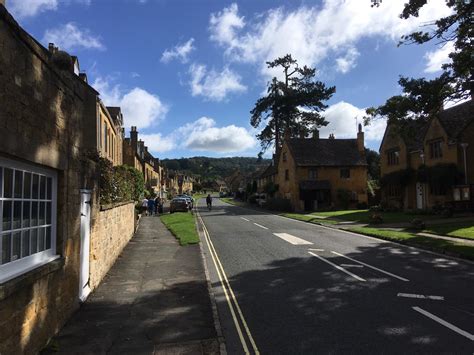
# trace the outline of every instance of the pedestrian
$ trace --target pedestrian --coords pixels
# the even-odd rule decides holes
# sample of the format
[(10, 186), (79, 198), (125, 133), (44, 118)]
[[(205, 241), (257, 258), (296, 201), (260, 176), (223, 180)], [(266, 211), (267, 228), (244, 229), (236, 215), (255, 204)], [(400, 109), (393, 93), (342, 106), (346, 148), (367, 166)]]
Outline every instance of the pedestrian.
[(142, 201), (141, 206), (141, 213), (147, 215), (148, 201), (149, 200), (145, 197)]
[(155, 199), (155, 214), (158, 215), (159, 215), (160, 211), (159, 212), (160, 198), (158, 195)]
[(153, 216), (155, 206), (155, 202), (153, 198), (151, 196), (148, 200), (148, 214), (151, 216)]

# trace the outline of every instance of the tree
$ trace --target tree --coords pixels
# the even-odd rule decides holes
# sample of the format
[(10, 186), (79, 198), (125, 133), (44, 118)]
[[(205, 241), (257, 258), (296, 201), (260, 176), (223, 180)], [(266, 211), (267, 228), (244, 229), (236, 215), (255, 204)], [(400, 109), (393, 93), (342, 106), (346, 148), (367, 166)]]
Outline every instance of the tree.
[(299, 67), (296, 59), (294, 59), (289, 54), (267, 63), (268, 68), (281, 68), (284, 76), (283, 82), (274, 77), (268, 85), (266, 96), (258, 99), (251, 113), (251, 125), (256, 128), (266, 121), (266, 125), (257, 136), (261, 143), (260, 157), (273, 143), (278, 148), (281, 144), (281, 139), (287, 130), (292, 137), (301, 133), (306, 134), (311, 130), (327, 125), (328, 123), (320, 113), (328, 107), (323, 103), (330, 99), (335, 91), (335, 87), (326, 87), (324, 83), (314, 80), (316, 73), (316, 69), (305, 66)]
[[(366, 124), (376, 117), (386, 117), (390, 123), (396, 122), (405, 119), (414, 119), (425, 120), (442, 109), (446, 101), (458, 102), (468, 99), (471, 95), (473, 88), (473, 70), (472, 39), (474, 35), (474, 27), (472, 21), (473, 6), (471, 0), (446, 0), (446, 5), (454, 11), (448, 16), (441, 18), (426, 26), (426, 31), (422, 30), (403, 36), (399, 44), (423, 44), (435, 40), (442, 45), (448, 45), (453, 44), (454, 49), (449, 55), (452, 62), (442, 65), (442, 74), (435, 79), (429, 80), (422, 78), (417, 79), (404, 77), (400, 78), (399, 83), (404, 94), (391, 97), (383, 105), (367, 109), (365, 120)], [(400, 16), (403, 20), (412, 17), (417, 17), (421, 8), (426, 4), (428, 0), (409, 0)]]
[(380, 178), (380, 154), (377, 152), (373, 150), (367, 148), (365, 149), (367, 164), (368, 172), (368, 176), (370, 180), (379, 180)]

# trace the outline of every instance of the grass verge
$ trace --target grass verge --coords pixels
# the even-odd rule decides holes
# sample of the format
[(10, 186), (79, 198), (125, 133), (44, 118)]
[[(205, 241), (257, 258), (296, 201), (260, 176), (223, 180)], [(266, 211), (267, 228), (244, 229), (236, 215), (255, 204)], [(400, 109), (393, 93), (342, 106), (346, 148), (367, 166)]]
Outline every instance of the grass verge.
[(416, 234), (404, 231), (396, 231), (365, 227), (349, 228), (348, 230), (350, 231), (378, 238), (397, 242), (426, 249), (437, 252), (462, 257), (467, 259), (474, 260), (474, 247), (453, 241), (420, 236), (416, 235)]
[(242, 207), (247, 207), (249, 206), (245, 203), (241, 201), (233, 200), (235, 199), (231, 198), (225, 197), (227, 198), (220, 198), (221, 201), (234, 205)]
[(408, 213), (400, 212), (372, 212), (368, 210), (337, 210), (339, 211), (316, 212), (312, 212), (313, 215), (325, 218), (330, 219), (345, 221), (351, 221), (361, 223), (370, 223), (370, 216), (375, 213), (380, 215), (383, 219), (383, 223), (409, 223), (415, 218), (423, 220), (427, 220), (439, 218), (439, 216), (433, 215), (416, 215)]
[(444, 235), (458, 238), (474, 240), (474, 226), (472, 222), (467, 222), (463, 223), (444, 224), (434, 225), (429, 225), (424, 232), (426, 232), (440, 235)]
[(194, 216), (193, 214), (184, 212), (178, 212), (171, 214), (164, 214), (160, 216), (161, 220), (170, 231), (179, 241), (180, 245), (184, 246), (190, 244), (195, 244), (199, 243), (199, 237), (196, 228)]
[(286, 213), (282, 213), (281, 216), (298, 220), (312, 223), (317, 224), (336, 224), (340, 222), (335, 220), (324, 218), (318, 218), (311, 214)]

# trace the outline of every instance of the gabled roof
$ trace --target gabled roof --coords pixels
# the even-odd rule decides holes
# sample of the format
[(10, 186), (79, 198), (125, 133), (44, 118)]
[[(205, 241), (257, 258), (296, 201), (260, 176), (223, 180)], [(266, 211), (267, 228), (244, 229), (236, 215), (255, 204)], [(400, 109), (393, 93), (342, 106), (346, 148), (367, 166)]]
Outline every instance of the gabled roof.
[(265, 178), (271, 176), (276, 175), (278, 171), (277, 167), (273, 164), (271, 164), (261, 173), (260, 178)]
[(359, 152), (356, 139), (339, 139), (291, 138), (286, 142), (289, 148), (295, 161), (296, 165), (303, 166), (363, 166), (367, 165), (365, 156)]
[(470, 123), (474, 121), (474, 109), (473, 101), (471, 100), (447, 109), (439, 113), (438, 118), (441, 124), (445, 130), (449, 138), (457, 138), (460, 134)]

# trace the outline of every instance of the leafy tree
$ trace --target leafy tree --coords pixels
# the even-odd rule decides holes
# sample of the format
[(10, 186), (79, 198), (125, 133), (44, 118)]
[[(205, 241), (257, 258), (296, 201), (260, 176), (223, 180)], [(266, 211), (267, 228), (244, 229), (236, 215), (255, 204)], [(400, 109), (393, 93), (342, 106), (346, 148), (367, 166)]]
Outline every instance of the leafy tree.
[[(471, 95), (473, 87), (473, 63), (472, 38), (474, 38), (474, 27), (472, 23), (473, 5), (470, 0), (446, 0), (446, 5), (453, 10), (451, 14), (423, 27), (427, 30), (419, 30), (402, 37), (399, 44), (423, 44), (434, 40), (441, 45), (454, 44), (454, 49), (449, 55), (451, 62), (443, 65), (441, 75), (434, 79), (428, 80), (424, 78), (415, 78), (400, 77), (399, 82), (404, 94), (391, 97), (383, 105), (367, 109), (366, 124), (376, 117), (387, 117), (390, 123), (406, 119), (419, 119), (424, 120), (443, 109), (443, 102), (450, 101), (457, 102), (468, 99)], [(426, 4), (428, 0), (409, 0), (400, 16), (403, 20), (418, 16), (421, 8)]]
[(316, 69), (305, 66), (299, 67), (297, 60), (293, 58), (288, 54), (271, 62), (267, 62), (267, 67), (282, 69), (283, 73), (283, 82), (274, 77), (268, 86), (266, 96), (258, 99), (251, 113), (251, 125), (257, 129), (264, 121), (266, 125), (257, 136), (261, 143), (260, 157), (273, 143), (278, 148), (281, 144), (281, 139), (287, 130), (292, 137), (301, 133), (306, 134), (311, 130), (329, 124), (320, 113), (328, 107), (323, 103), (330, 99), (335, 91), (335, 87), (328, 87), (320, 81), (315, 81)]
[(372, 180), (379, 180), (380, 178), (380, 154), (377, 152), (373, 150), (366, 148), (365, 150), (367, 163), (368, 167), (368, 171), (369, 179)]

